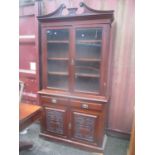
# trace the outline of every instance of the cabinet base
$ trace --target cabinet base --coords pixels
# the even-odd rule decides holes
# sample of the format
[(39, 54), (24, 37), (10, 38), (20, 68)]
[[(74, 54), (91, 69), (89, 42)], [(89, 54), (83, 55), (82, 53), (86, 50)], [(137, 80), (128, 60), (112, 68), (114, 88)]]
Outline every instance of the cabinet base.
[[(70, 140), (63, 138), (57, 137), (44, 133), (40, 133), (40, 136), (48, 140), (50, 140), (60, 142), (64, 144), (69, 144), (77, 148), (89, 151), (93, 151), (95, 152), (102, 153), (102, 155), (105, 155), (103, 154), (104, 148), (104, 147), (99, 147), (86, 144)], [(102, 143), (104, 144), (105, 147), (105, 144), (107, 142)]]

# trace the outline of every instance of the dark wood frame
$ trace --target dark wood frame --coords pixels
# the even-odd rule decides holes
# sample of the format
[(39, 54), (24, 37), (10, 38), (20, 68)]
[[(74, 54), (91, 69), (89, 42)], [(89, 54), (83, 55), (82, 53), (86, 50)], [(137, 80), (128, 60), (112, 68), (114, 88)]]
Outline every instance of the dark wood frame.
[[(73, 32), (74, 33), (72, 29), (85, 27), (94, 28), (95, 26), (103, 28), (105, 32), (105, 36), (103, 33), (102, 37), (103, 35), (102, 45), (106, 44), (105, 45), (107, 46), (102, 46), (102, 48), (101, 50), (105, 52), (101, 52), (102, 56), (101, 57), (101, 65), (100, 73), (101, 77), (100, 82), (100, 92), (96, 94), (102, 96), (104, 95), (102, 94), (107, 94), (107, 95), (104, 96), (108, 96), (108, 95), (107, 92), (105, 91), (107, 86), (107, 74), (108, 68), (102, 66), (108, 66), (108, 48), (109, 48), (107, 44), (107, 36), (111, 35), (110, 34), (110, 32), (108, 28), (109, 27), (108, 25), (104, 25), (100, 23), (101, 24), (93, 25), (90, 26), (88, 25), (92, 23), (90, 22), (89, 21), (86, 25), (82, 25), (74, 26), (73, 24), (73, 28), (72, 28), (68, 30), (71, 31), (70, 38), (70, 42), (68, 54), (69, 54), (69, 58), (71, 58), (75, 60), (75, 53), (71, 52), (70, 52), (72, 48), (72, 51), (75, 51), (74, 39), (72, 38), (75, 38), (75, 33), (73, 36)], [(42, 60), (42, 64), (44, 64), (42, 67), (43, 74), (42, 75), (42, 88), (45, 89), (47, 88), (47, 67), (46, 63), (47, 53), (45, 52), (43, 52)], [(44, 35), (46, 30), (50, 28), (54, 29), (69, 28), (69, 25), (68, 27), (64, 26), (65, 27), (61, 26), (57, 28), (52, 26), (45, 26), (45, 24), (42, 30), (42, 51), (47, 51), (46, 47), (46, 43), (47, 43), (45, 35)], [(69, 60), (68, 73), (71, 75), (75, 75), (74, 68), (70, 63), (70, 61)], [(70, 87), (73, 85), (74, 81), (74, 76), (69, 76), (71, 83), (69, 87), (70, 88), (70, 92), (73, 93), (75, 93), (75, 91), (73, 92), (73, 87)]]
[[(89, 8), (84, 2), (80, 3), (80, 7), (84, 7), (84, 11), (83, 14), (76, 14), (77, 8), (68, 8), (69, 12), (67, 16), (62, 15), (62, 12), (65, 7), (64, 3), (55, 11), (47, 15), (39, 16), (38, 19), (40, 23), (41, 27), (41, 45), (42, 57), (41, 61), (42, 65), (40, 66), (42, 74), (42, 81), (41, 79), (42, 86), (39, 92), (39, 97), (40, 103), (44, 109), (49, 108), (62, 109), (66, 109), (66, 114), (68, 119), (63, 122), (65, 124), (64, 129), (68, 135), (65, 137), (52, 133), (48, 132), (46, 129), (46, 120), (45, 111), (43, 117), (41, 134), (40, 135), (46, 138), (50, 139), (64, 142), (72, 144), (82, 148), (99, 152), (103, 152), (102, 144), (103, 142), (104, 129), (106, 124), (106, 114), (107, 104), (109, 101), (110, 93), (109, 95), (110, 79), (110, 58), (109, 49), (110, 33), (111, 24), (114, 18), (113, 15), (113, 11), (100, 11)], [(73, 88), (75, 82), (74, 75), (75, 71), (73, 65), (71, 65), (71, 60), (74, 59), (75, 61), (75, 28), (83, 28), (85, 27), (90, 28), (96, 27), (100, 27), (105, 31), (102, 31), (102, 40), (101, 59), (100, 64), (101, 67), (100, 72), (100, 91), (98, 94), (94, 93), (88, 93), (76, 92)], [(70, 83), (69, 87), (69, 91), (50, 89), (47, 88), (47, 68), (46, 64), (47, 60), (47, 50), (46, 45), (47, 41), (45, 36), (45, 32), (48, 28), (57, 29), (61, 29), (68, 28), (70, 34), (69, 39), (69, 60), (68, 73), (70, 74), (69, 79)], [(95, 124), (98, 124), (98, 129), (94, 133), (94, 143), (90, 143), (82, 140), (75, 141), (73, 137), (74, 126), (70, 128), (70, 122), (74, 125), (73, 115), (74, 111), (89, 118), (90, 115), (97, 119), (96, 120)], [(88, 107), (86, 109), (82, 106), (83, 102), (86, 102)], [(58, 98), (56, 104), (51, 100), (54, 98)], [(60, 98), (66, 98), (68, 102), (65, 102)], [(97, 108), (102, 105), (101, 109)], [(94, 125), (94, 130), (96, 127)], [(75, 105), (74, 99), (76, 103)]]

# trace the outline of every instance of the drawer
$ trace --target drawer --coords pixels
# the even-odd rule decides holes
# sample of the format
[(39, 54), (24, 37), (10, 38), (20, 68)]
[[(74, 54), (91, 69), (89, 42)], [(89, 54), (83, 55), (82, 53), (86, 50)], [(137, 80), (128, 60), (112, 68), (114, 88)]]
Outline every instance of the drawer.
[(71, 100), (71, 107), (83, 109), (87, 109), (92, 110), (102, 111), (103, 109), (103, 104), (91, 102), (82, 101), (76, 100)]
[(61, 98), (53, 96), (48, 96), (42, 95), (41, 97), (40, 95), (41, 105), (45, 106), (56, 105), (66, 105), (64, 106), (68, 105), (68, 101), (69, 102), (66, 98)]

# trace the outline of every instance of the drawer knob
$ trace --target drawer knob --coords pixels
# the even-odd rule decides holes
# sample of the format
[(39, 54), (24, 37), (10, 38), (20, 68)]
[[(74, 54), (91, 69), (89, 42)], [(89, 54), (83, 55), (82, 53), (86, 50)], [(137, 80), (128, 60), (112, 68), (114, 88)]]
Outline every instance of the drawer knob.
[(82, 108), (84, 109), (88, 109), (88, 104), (82, 104)]
[(54, 98), (52, 98), (52, 103), (57, 103), (57, 100)]

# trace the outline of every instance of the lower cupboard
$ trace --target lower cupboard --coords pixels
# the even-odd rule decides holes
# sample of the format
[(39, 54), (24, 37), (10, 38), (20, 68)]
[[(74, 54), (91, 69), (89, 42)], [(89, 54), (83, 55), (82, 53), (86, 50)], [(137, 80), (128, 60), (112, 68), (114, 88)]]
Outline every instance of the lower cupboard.
[(90, 100), (81, 100), (58, 97), (41, 95), (40, 98), (40, 103), (42, 104), (43, 110), (43, 116), (41, 126), (41, 131), (40, 135), (51, 140), (66, 142), (80, 147), (80, 148), (84, 148), (89, 150), (100, 151), (98, 152), (103, 151), (102, 145), (103, 143), (104, 132), (105, 120), (106, 103), (95, 102)]

